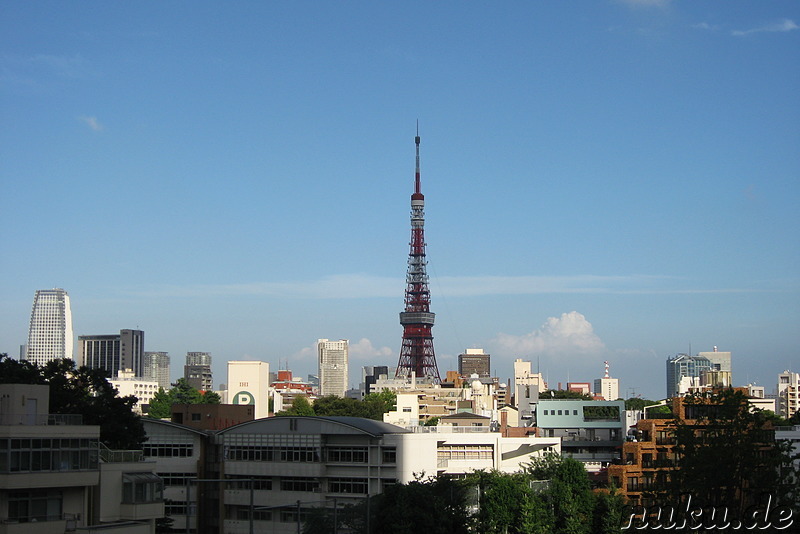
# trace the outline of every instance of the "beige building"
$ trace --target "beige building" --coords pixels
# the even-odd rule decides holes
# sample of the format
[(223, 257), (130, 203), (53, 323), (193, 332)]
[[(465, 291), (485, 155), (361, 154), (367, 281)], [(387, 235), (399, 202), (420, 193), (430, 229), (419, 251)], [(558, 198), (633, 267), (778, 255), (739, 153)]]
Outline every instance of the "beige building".
[(227, 369), (228, 375), (227, 403), (238, 405), (251, 405), (255, 407), (255, 418), (269, 417), (269, 400), (270, 396), (269, 383), (269, 363), (261, 361), (229, 361)]
[(44, 385), (2, 384), (0, 388), (0, 534), (58, 534), (75, 531), (91, 531), (96, 528), (103, 528), (118, 534), (151, 534), (155, 532), (155, 519), (165, 516), (161, 480), (153, 472), (155, 462), (144, 462), (141, 451), (110, 451), (99, 443), (100, 427), (93, 425), (81, 425), (81, 415), (48, 415), (49, 387)]
[(319, 392), (320, 396), (334, 395), (341, 397), (345, 397), (348, 387), (348, 340), (331, 341), (327, 339), (319, 339), (317, 342), (317, 348), (319, 368)]

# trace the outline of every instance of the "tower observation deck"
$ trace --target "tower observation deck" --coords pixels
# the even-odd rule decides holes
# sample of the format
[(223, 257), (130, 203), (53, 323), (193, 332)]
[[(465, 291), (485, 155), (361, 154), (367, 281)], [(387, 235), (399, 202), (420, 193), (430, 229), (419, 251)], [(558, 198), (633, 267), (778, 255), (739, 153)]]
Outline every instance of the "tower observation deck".
[(440, 383), (440, 377), (434, 354), (432, 328), (436, 315), (430, 311), (430, 294), (426, 269), (426, 245), (424, 237), (424, 196), (421, 192), (420, 171), (420, 158), (419, 154), (420, 140), (418, 132), (415, 138), (416, 156), (415, 188), (411, 198), (411, 239), (406, 280), (405, 303), (405, 310), (400, 313), (400, 323), (403, 327), (403, 339), (396, 373), (396, 377), (410, 377), (413, 371), (416, 378), (434, 383)]

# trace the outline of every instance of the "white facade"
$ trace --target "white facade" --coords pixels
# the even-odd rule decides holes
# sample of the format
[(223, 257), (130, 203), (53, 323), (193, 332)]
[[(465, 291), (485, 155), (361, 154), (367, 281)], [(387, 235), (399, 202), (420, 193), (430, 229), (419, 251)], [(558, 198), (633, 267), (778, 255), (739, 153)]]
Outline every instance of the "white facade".
[(137, 402), (133, 407), (133, 411), (141, 415), (142, 413), (142, 405), (149, 404), (159, 389), (159, 382), (142, 377), (136, 377), (133, 371), (129, 369), (125, 369), (120, 371), (116, 378), (109, 379), (109, 383), (118, 390), (118, 397), (133, 396), (137, 397)]
[(540, 392), (545, 390), (546, 386), (541, 373), (533, 373), (531, 369), (531, 362), (520, 359), (516, 359), (514, 363), (514, 400), (515, 406), (519, 411), (519, 416), (521, 421), (531, 419), (535, 412)]
[(229, 403), (239, 405), (255, 405), (254, 417), (257, 419), (269, 416), (269, 400), (270, 396), (269, 383), (269, 363), (261, 361), (228, 361), (228, 387), (227, 394)]
[(619, 379), (615, 378), (606, 377), (594, 380), (594, 393), (603, 397), (606, 401), (617, 400), (619, 397)]
[(328, 339), (318, 339), (317, 346), (320, 384), (319, 387), (320, 396), (335, 395), (340, 397), (344, 397), (348, 389), (348, 340), (329, 341)]
[(396, 410), (390, 411), (384, 414), (383, 418), (384, 422), (399, 426), (404, 428), (419, 425), (419, 402), (417, 393), (396, 393)]
[(28, 340), (25, 359), (37, 365), (42, 365), (54, 359), (73, 358), (73, 350), (74, 344), (70, 303), (69, 296), (65, 290), (56, 288), (49, 290), (37, 290), (34, 297), (29, 327)]
[(156, 381), (163, 389), (167, 390), (171, 387), (170, 368), (170, 358), (167, 352), (144, 352), (143, 377)]
[(798, 411), (800, 396), (800, 374), (786, 370), (778, 376), (777, 392), (778, 410), (779, 415), (787, 419), (793, 416)]

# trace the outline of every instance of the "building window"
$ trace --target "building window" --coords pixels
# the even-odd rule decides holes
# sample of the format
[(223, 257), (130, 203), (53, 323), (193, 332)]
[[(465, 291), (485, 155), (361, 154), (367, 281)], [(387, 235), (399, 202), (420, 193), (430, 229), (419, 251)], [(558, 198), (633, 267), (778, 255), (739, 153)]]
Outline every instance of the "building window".
[(382, 463), (387, 464), (392, 464), (396, 463), (396, 448), (383, 448), (382, 451)]
[(193, 454), (193, 445), (189, 444), (155, 443), (145, 443), (143, 446), (144, 456), (151, 457), (191, 457)]
[(62, 519), (62, 501), (63, 499), (61, 491), (49, 490), (34, 490), (30, 491), (12, 491), (8, 493), (8, 519), (15, 522), (50, 521), (56, 521)]
[(162, 479), (153, 473), (140, 472), (136, 473), (123, 473), (123, 488), (122, 503), (127, 504), (140, 504), (161, 502), (163, 499), (163, 483)]
[(295, 477), (291, 478), (287, 477), (280, 480), (280, 487), (281, 491), (313, 492), (318, 491), (320, 487), (318, 479), (309, 477)]
[(367, 494), (368, 486), (367, 478), (330, 478), (328, 482), (328, 491), (332, 493), (359, 494)]
[(165, 486), (179, 486), (183, 487), (194, 482), (198, 478), (196, 473), (186, 473), (173, 472), (169, 473), (156, 473), (162, 480)]
[(368, 452), (366, 447), (330, 447), (326, 449), (328, 463), (329, 462), (336, 463), (368, 463)]
[(253, 490), (272, 490), (272, 477), (266, 476), (254, 476), (246, 478), (230, 476), (228, 476), (226, 482), (226, 489), (235, 490), (245, 490), (249, 491), (252, 487)]

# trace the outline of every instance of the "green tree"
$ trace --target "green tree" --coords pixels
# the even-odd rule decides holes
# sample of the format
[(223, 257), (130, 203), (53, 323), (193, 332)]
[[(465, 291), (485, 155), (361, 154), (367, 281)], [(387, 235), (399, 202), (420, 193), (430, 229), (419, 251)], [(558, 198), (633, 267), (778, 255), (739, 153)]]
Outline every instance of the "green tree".
[(604, 491), (600, 491), (594, 494), (593, 526), (591, 532), (594, 534), (620, 534), (622, 531), (623, 515), (625, 504), (625, 499), (623, 495), (613, 487), (609, 492)]
[(399, 484), (388, 486), (384, 493), (373, 498), (374, 504), (373, 508), (375, 520), (370, 522), (370, 533), (379, 534), (468, 534), (470, 530), (470, 522), (465, 506), (468, 488), (463, 482), (444, 477), (417, 480), (406, 484)]
[(549, 490), (552, 500), (555, 519), (555, 527), (553, 531), (558, 534), (589, 534), (591, 531), (593, 515), (593, 498), (589, 483), (588, 474), (582, 463), (571, 458), (564, 458), (557, 467), (555, 475), (551, 481)]
[(206, 391), (202, 392), (191, 386), (185, 378), (179, 378), (170, 390), (166, 391), (162, 388), (155, 394), (149, 405), (147, 416), (151, 418), (162, 419), (167, 419), (171, 418), (172, 408), (173, 404), (220, 404), (221, 400), (220, 396), (216, 393), (211, 391)]
[(763, 494), (773, 495), (781, 504), (795, 504), (798, 493), (798, 474), (792, 466), (792, 457), (786, 444), (776, 444), (770, 418), (761, 411), (751, 411), (746, 396), (741, 392), (729, 388), (711, 393), (691, 395), (684, 398), (686, 419), (676, 421), (675, 438), (678, 470), (673, 471), (671, 484), (672, 498), (675, 502), (683, 495), (692, 495), (693, 502), (716, 507), (724, 507), (733, 512), (741, 513), (749, 506), (758, 504)]
[(312, 406), (307, 397), (300, 395), (295, 397), (291, 406), (284, 410), (277, 412), (274, 416), (312, 416), (316, 415)]

